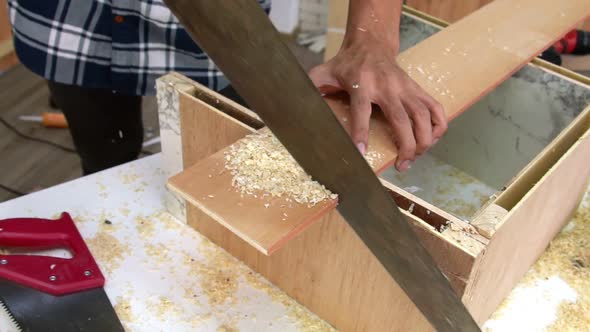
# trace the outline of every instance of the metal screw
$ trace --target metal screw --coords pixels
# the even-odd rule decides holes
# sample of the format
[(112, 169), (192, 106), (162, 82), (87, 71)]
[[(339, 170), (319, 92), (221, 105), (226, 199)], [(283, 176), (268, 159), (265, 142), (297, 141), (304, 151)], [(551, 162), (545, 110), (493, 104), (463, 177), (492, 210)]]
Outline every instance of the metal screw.
[(0, 260), (0, 263), (1, 265), (5, 265), (9, 262), (5, 259), (1, 259), (3, 260)]
[(50, 281), (54, 281), (58, 278), (54, 275), (51, 275), (49, 278)]
[(90, 270), (86, 270), (84, 273), (84, 275), (88, 277), (88, 276), (92, 276), (90, 275), (92, 274)]

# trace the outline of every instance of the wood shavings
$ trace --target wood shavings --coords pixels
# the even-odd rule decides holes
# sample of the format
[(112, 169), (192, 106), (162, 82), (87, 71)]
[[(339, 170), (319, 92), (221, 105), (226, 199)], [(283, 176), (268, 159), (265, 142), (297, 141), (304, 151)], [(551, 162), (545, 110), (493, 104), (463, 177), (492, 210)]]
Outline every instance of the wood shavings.
[(560, 306), (557, 321), (550, 327), (548, 331), (589, 331), (590, 323), (590, 212), (589, 199), (575, 214), (572, 221), (576, 225), (567, 231), (562, 231), (550, 244), (546, 251), (525, 276), (527, 283), (539, 279), (544, 279), (556, 275), (566, 281), (578, 294), (577, 302), (571, 303), (565, 303)]
[(98, 261), (101, 269), (110, 273), (114, 270), (118, 269), (125, 256), (127, 256), (130, 249), (128, 245), (122, 243), (116, 238), (110, 234), (103, 232), (99, 232), (92, 238), (86, 240), (86, 244), (90, 249), (94, 258)]
[(136, 318), (134, 317), (130, 302), (128, 299), (118, 296), (116, 302), (116, 306), (115, 304), (114, 309), (117, 315), (127, 330), (129, 330), (128, 324), (134, 322)]
[(322, 185), (312, 179), (298, 164), (272, 133), (265, 131), (247, 136), (237, 144), (232, 145), (225, 155), (225, 168), (231, 171), (233, 176), (232, 185), (244, 194), (254, 195), (258, 192), (267, 193), (274, 197), (286, 197), (299, 203), (312, 206), (326, 199), (336, 199), (337, 195), (332, 193)]
[(445, 237), (452, 240), (457, 243), (463, 248), (472, 254), (477, 255), (485, 248), (485, 244), (482, 243), (469, 235), (470, 234), (476, 235), (478, 234), (476, 230), (469, 226), (464, 226), (453, 223), (448, 220), (446, 225), (441, 228), (441, 234)]
[(235, 325), (226, 323), (222, 325), (217, 328), (217, 332), (239, 332), (239, 330)]
[(371, 167), (374, 167), (376, 164), (377, 163), (381, 161), (384, 156), (383, 154), (378, 152), (374, 150), (369, 150), (365, 155), (364, 157), (365, 159)]
[(156, 232), (154, 224), (154, 222), (148, 218), (141, 216), (134, 219), (136, 226), (137, 231), (143, 239), (149, 239), (153, 238)]
[(147, 255), (150, 256), (150, 262), (151, 262), (155, 261), (159, 263), (163, 263), (170, 260), (168, 253), (168, 247), (161, 243), (156, 244), (148, 243), (144, 243), (144, 249)]

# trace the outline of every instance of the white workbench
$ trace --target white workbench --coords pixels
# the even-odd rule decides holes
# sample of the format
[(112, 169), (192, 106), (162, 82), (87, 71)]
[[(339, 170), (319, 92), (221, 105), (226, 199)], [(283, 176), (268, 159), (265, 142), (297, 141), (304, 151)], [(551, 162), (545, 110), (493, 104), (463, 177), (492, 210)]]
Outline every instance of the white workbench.
[[(25, 217), (55, 218), (64, 210), (71, 214), (107, 279), (105, 289), (128, 331), (313, 331), (329, 329), (327, 325), (248, 268), (195, 232), (166, 213), (162, 200), (164, 193), (165, 177), (160, 165), (160, 155), (155, 155), (90, 176), (79, 179), (0, 204), (0, 218)], [(563, 281), (557, 277), (530, 284), (517, 286), (503, 310), (503, 314), (485, 324), (492, 331), (541, 331), (552, 322), (562, 301), (575, 301), (576, 293)]]

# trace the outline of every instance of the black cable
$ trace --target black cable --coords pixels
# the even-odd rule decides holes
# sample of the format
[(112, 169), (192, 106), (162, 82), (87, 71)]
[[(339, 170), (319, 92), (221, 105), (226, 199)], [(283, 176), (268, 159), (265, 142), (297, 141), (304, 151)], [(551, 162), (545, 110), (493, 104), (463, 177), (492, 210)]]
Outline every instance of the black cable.
[[(74, 149), (61, 145), (51, 141), (31, 136), (23, 133), (4, 119), (0, 117), (0, 122), (16, 134), (22, 138), (50, 145), (66, 152), (77, 153)], [(154, 153), (146, 150), (142, 150), (141, 153), (147, 155), (153, 155)]]
[(22, 138), (34, 141), (41, 143), (50, 145), (54, 147), (62, 150), (67, 152), (76, 153), (74, 149), (64, 146), (61, 145), (51, 141), (35, 137), (25, 134), (20, 131), (15, 127), (9, 123), (4, 119), (0, 117), (0, 122), (15, 133), (16, 134)]
[(9, 187), (2, 184), (0, 184), (0, 188), (6, 191), (11, 193), (16, 196), (22, 196), (27, 195), (24, 193)]

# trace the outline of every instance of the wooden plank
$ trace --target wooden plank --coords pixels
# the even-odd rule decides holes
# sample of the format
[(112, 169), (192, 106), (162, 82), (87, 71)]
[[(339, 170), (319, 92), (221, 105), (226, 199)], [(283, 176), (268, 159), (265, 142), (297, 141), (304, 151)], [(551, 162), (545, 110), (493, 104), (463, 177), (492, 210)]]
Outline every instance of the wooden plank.
[[(223, 149), (173, 177), (169, 181), (169, 187), (192, 204), (198, 206), (215, 219), (244, 238), (249, 243), (266, 254), (270, 254), (295, 236), (329, 210), (336, 206), (336, 201), (324, 201), (312, 207), (288, 201), (285, 197), (262, 197), (263, 193), (258, 197), (250, 195), (242, 195), (231, 187), (232, 176), (225, 168), (224, 154), (228, 149)], [(185, 120), (191, 126), (197, 126), (202, 129), (191, 129), (193, 135), (199, 135), (199, 138), (190, 138), (183, 126), (183, 148), (199, 157), (189, 159), (187, 166), (216, 149), (199, 146), (205, 142), (215, 141), (215, 147), (219, 147), (225, 140), (218, 141), (217, 129), (207, 129), (209, 123), (207, 119), (218, 115), (195, 115), (198, 106), (190, 106), (190, 100), (181, 97), (181, 104), (189, 107)], [(380, 151), (382, 157), (375, 160), (374, 171), (379, 172), (391, 166), (397, 149), (391, 143), (390, 129), (380, 115), (376, 114), (372, 120), (372, 139), (369, 145), (369, 151)], [(350, 124), (347, 105), (344, 98), (327, 98), (328, 103), (332, 108), (345, 128), (350, 131)], [(205, 120), (202, 125), (197, 125), (196, 117)], [(195, 142), (184, 147), (184, 141)], [(203, 133), (213, 135), (205, 138)], [(227, 126), (226, 123), (218, 126)], [(244, 133), (239, 131), (238, 136)]]
[(585, 165), (590, 151), (590, 129), (582, 137), (576, 136), (577, 141), (549, 170), (511, 211), (493, 236), (484, 254), (479, 256), (474, 269), (477, 273), (464, 295), (463, 300), (467, 306), (473, 309), (471, 313), (478, 322), (482, 322), (493, 312), (516, 283), (543, 252), (546, 246), (568, 220), (578, 203), (579, 199), (587, 188), (587, 180), (590, 175), (590, 168), (579, 165)]
[(455, 117), (509, 77), (542, 51), (590, 15), (590, 2), (582, 0), (573, 0), (556, 2), (549, 0), (496, 0), (410, 49), (400, 54), (398, 62), (414, 80), (443, 105), (450, 120)]

